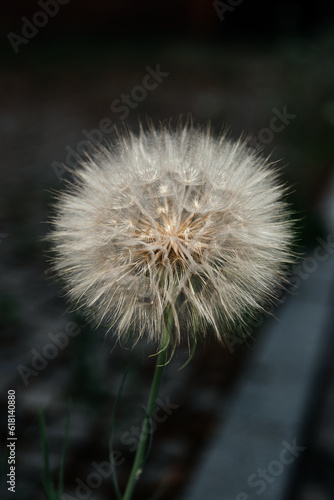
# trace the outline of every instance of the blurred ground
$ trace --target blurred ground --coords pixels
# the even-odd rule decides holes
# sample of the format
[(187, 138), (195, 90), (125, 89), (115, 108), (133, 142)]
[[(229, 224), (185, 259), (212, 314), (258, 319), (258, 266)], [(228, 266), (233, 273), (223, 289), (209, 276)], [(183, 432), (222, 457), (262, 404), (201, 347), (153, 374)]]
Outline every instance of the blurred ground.
[[(265, 154), (273, 153), (273, 159), (282, 159), (283, 177), (295, 189), (289, 198), (300, 215), (300, 248), (313, 247), (318, 236), (327, 236), (324, 218), (318, 208), (333, 168), (334, 89), (333, 53), (334, 39), (329, 31), (310, 37), (287, 38), (270, 43), (243, 43), (163, 38), (150, 42), (116, 42), (68, 38), (40, 43), (34, 38), (15, 56), (6, 54), (0, 79), (2, 107), (0, 117), (1, 172), (0, 223), (1, 282), (0, 286), (1, 328), (1, 437), (6, 433), (6, 394), (9, 388), (17, 390), (17, 500), (44, 499), (40, 478), (42, 462), (36, 413), (39, 406), (44, 408), (47, 422), (52, 469), (57, 474), (66, 417), (68, 395), (73, 399), (71, 431), (65, 480), (65, 492), (75, 498), (75, 488), (81, 485), (81, 494), (99, 500), (112, 498), (110, 477), (98, 487), (88, 486), (88, 476), (96, 470), (92, 464), (108, 460), (108, 434), (112, 409), (125, 368), (131, 360), (138, 375), (129, 375), (118, 414), (118, 434), (115, 446), (125, 460), (117, 468), (121, 484), (125, 483), (131, 464), (138, 426), (141, 420), (140, 405), (144, 404), (152, 370), (152, 360), (147, 360), (151, 350), (142, 344), (134, 352), (115, 347), (112, 339), (104, 340), (104, 332), (93, 332), (76, 313), (69, 313), (59, 288), (48, 280), (45, 252), (48, 246), (40, 240), (47, 232), (52, 190), (64, 188), (60, 163), (73, 160), (73, 152), (87, 145), (87, 133), (101, 128), (101, 120), (108, 119), (118, 126), (138, 127), (138, 118), (152, 117), (155, 122), (192, 113), (195, 123), (210, 120), (216, 132), (228, 124), (233, 137), (250, 134), (263, 145)], [(184, 371), (176, 371), (188, 357), (185, 348), (167, 368), (161, 396), (164, 420), (157, 424), (150, 459), (138, 488), (137, 499), (147, 498), (162, 481), (166, 492), (162, 498), (179, 498), (201, 453), (227, 409), (240, 368), (254, 344), (235, 346), (235, 352), (218, 350), (215, 343), (208, 341)], [(329, 481), (331, 457), (317, 454), (322, 418), (319, 412), (309, 430), (312, 446), (298, 472), (295, 488), (302, 488), (316, 457), (323, 482)], [(154, 90), (146, 89), (145, 98), (136, 87), (143, 87), (144, 77), (151, 71), (164, 72)], [(47, 349), (58, 332), (75, 331), (80, 328), (78, 335), (67, 336), (68, 346)], [(273, 117), (283, 115), (282, 127), (278, 133), (272, 130)], [(119, 108), (123, 93), (131, 96), (130, 105), (121, 113)], [(319, 406), (324, 405), (332, 386), (323, 390)], [(1, 494), (6, 498), (6, 485), (2, 484)], [(108, 142), (111, 136), (109, 132), (103, 135)]]

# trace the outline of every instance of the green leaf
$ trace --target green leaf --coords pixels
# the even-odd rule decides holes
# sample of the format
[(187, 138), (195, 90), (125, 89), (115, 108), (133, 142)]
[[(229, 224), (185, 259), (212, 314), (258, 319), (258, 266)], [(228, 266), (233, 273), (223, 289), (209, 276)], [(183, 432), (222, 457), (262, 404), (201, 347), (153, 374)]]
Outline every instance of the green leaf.
[(72, 402), (70, 398), (68, 400), (68, 412), (65, 431), (65, 437), (63, 445), (61, 459), (59, 475), (58, 490), (58, 495), (60, 499), (62, 494), (63, 493), (64, 471), (66, 457), (67, 447), (68, 449), (69, 435), (70, 424), (71, 416), (71, 412)]

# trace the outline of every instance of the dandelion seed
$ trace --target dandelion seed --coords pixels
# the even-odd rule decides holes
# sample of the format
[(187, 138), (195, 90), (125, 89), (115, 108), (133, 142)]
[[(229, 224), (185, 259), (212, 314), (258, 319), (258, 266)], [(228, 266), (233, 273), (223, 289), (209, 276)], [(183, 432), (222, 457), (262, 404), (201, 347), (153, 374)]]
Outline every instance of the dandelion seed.
[(204, 331), (209, 324), (219, 340), (223, 340), (226, 333), (247, 314), (261, 310), (274, 296), (275, 289), (281, 284), (287, 264), (291, 261), (290, 246), (292, 235), (284, 193), (273, 165), (242, 141), (232, 142), (223, 134), (218, 140), (211, 137), (208, 129), (185, 126), (174, 131), (162, 125), (159, 130), (141, 131), (137, 138), (130, 133), (120, 138), (113, 149), (102, 149), (93, 157), (84, 161), (75, 173), (75, 183), (59, 197), (53, 230), (50, 237), (55, 253), (53, 266), (56, 273), (63, 278), (70, 300), (87, 310), (97, 321), (115, 329), (121, 338), (135, 335), (134, 341), (144, 336), (151, 340), (161, 341), (165, 310), (169, 309), (174, 318), (176, 342), (186, 339), (197, 331)]

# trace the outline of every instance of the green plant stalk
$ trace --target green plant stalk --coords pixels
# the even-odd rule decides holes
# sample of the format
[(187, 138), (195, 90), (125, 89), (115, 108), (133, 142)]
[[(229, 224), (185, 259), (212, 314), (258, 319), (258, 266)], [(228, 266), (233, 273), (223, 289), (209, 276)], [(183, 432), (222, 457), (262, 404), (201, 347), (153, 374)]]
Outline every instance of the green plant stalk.
[(55, 497), (55, 493), (52, 481), (51, 472), (49, 462), (49, 455), (48, 444), (47, 440), (45, 419), (44, 417), (43, 410), (40, 408), (38, 412), (38, 416), (41, 436), (42, 451), (43, 455), (44, 471), (42, 478), (42, 481), (44, 488), (47, 500), (51, 500)]
[(130, 500), (132, 496), (135, 486), (141, 474), (143, 465), (145, 461), (145, 457), (148, 438), (151, 432), (151, 422), (156, 403), (156, 399), (158, 394), (165, 364), (166, 364), (167, 350), (171, 328), (167, 321), (167, 327), (165, 327), (163, 337), (166, 343), (164, 347), (162, 347), (157, 356), (157, 360), (149, 397), (146, 409), (146, 415), (144, 420), (132, 469), (123, 498), (123, 500)]

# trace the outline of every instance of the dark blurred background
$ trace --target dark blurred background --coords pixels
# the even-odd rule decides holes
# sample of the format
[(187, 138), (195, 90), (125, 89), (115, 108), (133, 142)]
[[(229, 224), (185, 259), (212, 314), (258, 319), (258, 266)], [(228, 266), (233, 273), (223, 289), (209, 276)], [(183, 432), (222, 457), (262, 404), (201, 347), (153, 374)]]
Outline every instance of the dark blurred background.
[[(0, 242), (1, 270), (0, 300), (1, 316), (1, 443), (5, 443), (7, 391), (15, 388), (17, 397), (17, 486), (15, 495), (9, 495), (2, 477), (3, 498), (44, 499), (41, 482), (42, 458), (36, 409), (43, 407), (48, 429), (51, 468), (57, 480), (69, 395), (72, 399), (72, 420), (65, 478), (65, 492), (75, 498), (111, 499), (113, 494), (110, 476), (97, 487), (87, 486), (87, 477), (94, 471), (93, 462), (108, 461), (108, 436), (112, 409), (126, 365), (133, 366), (120, 403), (115, 447), (124, 459), (117, 468), (121, 488), (126, 482), (134, 455), (133, 448), (155, 360), (148, 359), (152, 346), (139, 345), (133, 352), (119, 347), (101, 331), (94, 331), (76, 311), (71, 313), (59, 287), (48, 279), (47, 244), (41, 240), (48, 230), (53, 191), (65, 188), (66, 173), (61, 164), (75, 164), (75, 155), (91, 149), (90, 142), (110, 142), (114, 126), (138, 129), (138, 121), (151, 117), (155, 123), (191, 114), (195, 123), (211, 122), (215, 133), (228, 126), (232, 137), (251, 136), (253, 143), (262, 145), (264, 153), (281, 162), (283, 179), (291, 186), (289, 200), (298, 215), (298, 250), (307, 254), (316, 244), (316, 239), (333, 231), (330, 214), (322, 206), (333, 176), (334, 88), (334, 3), (306, 4), (302, 2), (252, 2), (248, 0), (212, 1), (197, 0), (160, 2), (61, 0), (3, 2), (1, 9), (2, 45), (0, 136), (1, 151)], [(236, 346), (232, 353), (207, 340), (186, 369), (177, 371), (189, 354), (182, 349), (167, 368), (161, 398), (179, 406), (155, 430), (151, 456), (134, 498), (149, 498), (163, 480), (162, 499), (181, 499), (192, 472), (216, 428), (224, 417), (217, 409), (217, 400), (228, 402), (254, 341)], [(314, 472), (314, 482), (324, 494), (313, 499), (334, 499), (330, 471), (334, 456), (320, 456), (322, 476)], [(307, 499), (300, 492), (313, 458), (311, 445), (308, 460), (296, 466), (293, 498)], [(55, 346), (55, 338), (68, 340), (66, 347)], [(80, 333), (71, 336), (66, 333), (77, 329)], [(82, 497), (75, 492), (80, 484)]]

